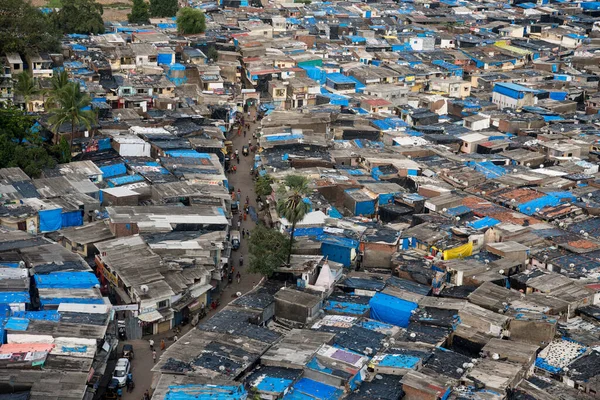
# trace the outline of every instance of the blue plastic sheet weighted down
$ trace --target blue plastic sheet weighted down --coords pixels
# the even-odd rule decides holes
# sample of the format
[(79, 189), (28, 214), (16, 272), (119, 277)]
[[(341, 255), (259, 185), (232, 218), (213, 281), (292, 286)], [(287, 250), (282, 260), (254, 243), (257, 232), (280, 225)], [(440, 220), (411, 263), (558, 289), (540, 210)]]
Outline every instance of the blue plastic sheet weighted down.
[(372, 319), (406, 328), (408, 325), (412, 310), (417, 309), (417, 304), (382, 293), (378, 293), (370, 300), (369, 304), (371, 308), (370, 313), (371, 320)]

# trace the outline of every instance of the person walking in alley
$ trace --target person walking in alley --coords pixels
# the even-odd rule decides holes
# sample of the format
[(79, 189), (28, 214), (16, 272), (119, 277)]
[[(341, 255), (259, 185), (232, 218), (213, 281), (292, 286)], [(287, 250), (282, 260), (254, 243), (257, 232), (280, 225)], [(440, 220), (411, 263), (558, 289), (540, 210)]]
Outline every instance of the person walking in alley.
[(237, 282), (239, 284), (241, 279), (241, 275), (239, 271), (238, 272), (236, 276)]
[(241, 199), (241, 191), (239, 188), (237, 191), (237, 201), (239, 202)]
[(162, 339), (160, 345), (161, 352), (162, 351), (164, 351), (166, 346), (165, 343), (164, 339)]
[(151, 351), (154, 351), (154, 341), (155, 340), (151, 339), (150, 338), (149, 343)]
[(155, 364), (156, 360), (156, 351), (154, 350), (153, 349), (152, 354), (153, 361)]

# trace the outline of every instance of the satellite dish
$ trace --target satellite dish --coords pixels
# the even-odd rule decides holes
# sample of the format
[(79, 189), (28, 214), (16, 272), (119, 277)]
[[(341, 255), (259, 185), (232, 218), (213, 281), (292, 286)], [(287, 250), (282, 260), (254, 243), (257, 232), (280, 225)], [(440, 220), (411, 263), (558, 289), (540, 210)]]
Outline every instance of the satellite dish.
[(140, 288), (142, 292), (142, 293), (146, 294), (148, 292), (149, 288), (147, 285), (141, 285)]

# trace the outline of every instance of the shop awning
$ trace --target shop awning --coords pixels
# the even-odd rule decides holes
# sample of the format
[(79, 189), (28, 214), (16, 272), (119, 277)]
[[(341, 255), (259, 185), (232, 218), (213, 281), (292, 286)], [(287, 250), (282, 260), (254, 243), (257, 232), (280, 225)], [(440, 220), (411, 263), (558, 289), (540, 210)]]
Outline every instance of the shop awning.
[(210, 290), (214, 288), (213, 287), (211, 284), (206, 284), (196, 288), (195, 288), (191, 290), (191, 294), (193, 298), (197, 298), (201, 296)]
[(138, 319), (145, 322), (154, 322), (159, 320), (163, 318), (163, 317), (157, 310), (138, 315)]

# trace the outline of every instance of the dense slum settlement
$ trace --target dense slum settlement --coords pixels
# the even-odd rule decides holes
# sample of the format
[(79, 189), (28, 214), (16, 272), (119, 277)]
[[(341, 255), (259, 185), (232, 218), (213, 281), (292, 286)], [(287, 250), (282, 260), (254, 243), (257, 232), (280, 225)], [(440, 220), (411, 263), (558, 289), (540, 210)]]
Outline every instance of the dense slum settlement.
[[(72, 138), (74, 159), (31, 178), (19, 168), (0, 169), (0, 392), (23, 391), (30, 400), (92, 400), (120, 341), (163, 335), (183, 323), (195, 326), (160, 354), (152, 368), (152, 399), (350, 399), (415, 400), (588, 399), (600, 397), (600, 3), (558, 0), (481, 2), (448, 0), (435, 1), (291, 3), (273, 0), (256, 9), (246, 0), (221, 0), (217, 3), (189, 1), (206, 13), (207, 29), (203, 35), (181, 36), (172, 19), (151, 20), (146, 26), (107, 21), (105, 35), (66, 35), (60, 54), (3, 54), (0, 98), (35, 112), (35, 130), (54, 143)], [(204, 316), (226, 287), (234, 227), (241, 207), (230, 183), (236, 137), (253, 115), (252, 178), (272, 177), (272, 190), (252, 216), (274, 230), (289, 232), (292, 224), (276, 212), (284, 180), (292, 174), (309, 178), (308, 213), (296, 224), (291, 262), (277, 267), (274, 277), (231, 299), (217, 312)], [(90, 96), (99, 121), (89, 129), (65, 124), (52, 132), (43, 95), (16, 96), (12, 78), (25, 69), (43, 84), (61, 69)]]

